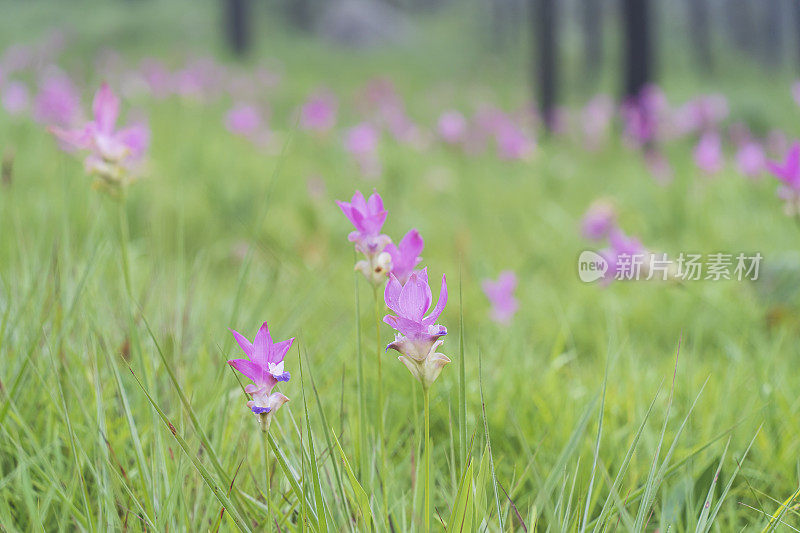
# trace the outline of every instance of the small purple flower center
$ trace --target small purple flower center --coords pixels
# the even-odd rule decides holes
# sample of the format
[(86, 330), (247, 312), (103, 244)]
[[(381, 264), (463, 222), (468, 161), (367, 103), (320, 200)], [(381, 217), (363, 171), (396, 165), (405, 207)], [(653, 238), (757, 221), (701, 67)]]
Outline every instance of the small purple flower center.
[(253, 413), (258, 414), (263, 414), (267, 413), (271, 410), (269, 407), (265, 407), (253, 406), (251, 409)]

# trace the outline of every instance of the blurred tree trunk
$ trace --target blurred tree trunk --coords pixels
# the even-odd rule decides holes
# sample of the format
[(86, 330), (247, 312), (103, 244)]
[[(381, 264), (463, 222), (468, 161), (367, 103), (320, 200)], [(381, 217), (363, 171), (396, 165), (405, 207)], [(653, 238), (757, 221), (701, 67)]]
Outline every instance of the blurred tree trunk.
[(236, 55), (243, 56), (249, 51), (251, 44), (250, 24), (251, 10), (250, 0), (224, 0), (225, 17), (226, 23), (226, 34), (228, 42), (231, 48)]
[(295, 27), (303, 31), (309, 31), (313, 28), (312, 13), (312, 9), (310, 4), (310, 0), (288, 0), (286, 7), (287, 16), (291, 24)]
[[(782, 63), (783, 59), (783, 41), (782, 37), (783, 21), (783, 16), (781, 4), (781, 0), (764, 0), (764, 5), (766, 21), (765, 28), (766, 33), (765, 38), (765, 58), (767, 62), (773, 65), (778, 65)], [(797, 5), (800, 1), (795, 0), (793, 4)]]
[(552, 128), (557, 96), (557, 69), (558, 53), (556, 0), (531, 0), (532, 27), (535, 33), (535, 38), (531, 40), (536, 44), (537, 60), (534, 69), (536, 79), (535, 83), (538, 89), (539, 103), (539, 110), (546, 129), (551, 132)]
[(625, 52), (624, 95), (629, 97), (638, 95), (643, 87), (651, 81), (652, 71), (652, 46), (651, 25), (649, 5), (650, 0), (623, 0), (622, 6), (623, 10), (622, 14), (625, 40), (624, 39)]
[(692, 50), (697, 67), (704, 73), (710, 73), (714, 68), (712, 53), (712, 34), (710, 20), (710, 14), (708, 0), (687, 0), (690, 33)]
[(601, 70), (603, 54), (603, 9), (602, 0), (583, 0), (580, 14), (584, 45), (584, 72), (588, 79), (595, 79)]
[(754, 49), (755, 40), (753, 12), (748, 0), (730, 0), (726, 3), (724, 11), (726, 12), (730, 39), (734, 46), (740, 51), (752, 53)]

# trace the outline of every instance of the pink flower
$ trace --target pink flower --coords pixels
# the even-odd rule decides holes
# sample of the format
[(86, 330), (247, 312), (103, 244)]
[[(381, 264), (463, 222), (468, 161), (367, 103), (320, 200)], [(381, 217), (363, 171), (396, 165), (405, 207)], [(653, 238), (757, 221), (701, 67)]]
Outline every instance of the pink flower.
[(46, 74), (41, 83), (34, 104), (34, 119), (41, 123), (64, 127), (73, 125), (80, 115), (80, 93), (67, 75), (57, 69)]
[(715, 174), (722, 170), (724, 163), (720, 136), (715, 132), (710, 131), (703, 134), (694, 151), (694, 159), (697, 166), (703, 171), (708, 174)]
[(346, 135), (345, 146), (350, 153), (357, 156), (374, 153), (377, 149), (379, 138), (379, 132), (374, 126), (367, 122), (363, 122), (348, 130)]
[(527, 137), (524, 131), (510, 120), (506, 120), (498, 127), (495, 134), (495, 138), (497, 145), (498, 156), (502, 159), (510, 160), (519, 159), (525, 159), (532, 155), (535, 146), (533, 141)]
[(795, 141), (792, 145), (783, 163), (771, 161), (766, 161), (766, 168), (771, 173), (783, 184), (778, 191), (779, 196), (785, 201), (785, 208), (787, 213), (791, 216), (800, 214), (800, 142)]
[(12, 81), (7, 83), (2, 92), (2, 103), (5, 110), (12, 115), (18, 115), (22, 113), (28, 108), (29, 102), (29, 95), (27, 87), (24, 83), (17, 81)]
[(399, 360), (404, 363), (413, 376), (421, 382), (426, 389), (435, 381), (444, 366), (451, 360), (435, 350), (444, 342), (439, 339), (448, 333), (444, 326), (435, 324), (447, 304), (447, 288), (445, 276), (443, 275), (439, 299), (434, 309), (430, 311), (432, 303), (432, 295), (428, 280), (427, 268), (410, 273), (408, 281), (402, 285), (395, 276), (391, 275), (384, 294), (385, 303), (396, 315), (386, 315), (383, 321), (397, 331), (394, 341), (387, 346), (387, 350), (391, 348), (400, 353)]
[(169, 95), (173, 88), (172, 75), (168, 69), (160, 61), (153, 59), (144, 59), (140, 66), (140, 73), (154, 98), (161, 99), (165, 98)]
[(385, 251), (391, 256), (391, 273), (398, 279), (401, 284), (405, 284), (409, 276), (416, 266), (420, 263), (422, 259), (419, 255), (422, 251), (424, 247), (424, 241), (416, 229), (412, 229), (403, 237), (398, 246), (396, 246), (392, 243), (386, 244)]
[(441, 114), (438, 121), (438, 131), (439, 135), (444, 142), (448, 144), (456, 144), (462, 142), (466, 136), (467, 123), (465, 118), (460, 112), (451, 110)]
[(85, 162), (88, 173), (94, 174), (110, 183), (123, 184), (133, 168), (142, 158), (149, 143), (149, 130), (144, 124), (137, 124), (117, 130), (115, 128), (119, 112), (120, 102), (105, 82), (95, 94), (93, 105), (93, 120), (78, 129), (67, 130), (51, 126), (50, 131), (69, 148), (90, 151)]
[(624, 127), (624, 137), (635, 146), (642, 146), (653, 142), (657, 138), (664, 113), (668, 110), (668, 104), (662, 91), (655, 85), (644, 87), (638, 96), (628, 99), (622, 106), (621, 111)]
[(226, 127), (231, 133), (251, 138), (255, 137), (259, 132), (262, 126), (262, 119), (260, 111), (254, 106), (246, 104), (237, 104), (226, 113), (225, 122)]
[(279, 381), (289, 381), (290, 376), (289, 372), (284, 371), (284, 359), (295, 338), (276, 343), (272, 342), (267, 323), (263, 322), (252, 343), (236, 331), (230, 330), (237, 342), (246, 355), (248, 359), (232, 359), (228, 361), (229, 365), (254, 382), (245, 386), (245, 392), (251, 395), (253, 399), (247, 403), (252, 412), (260, 417), (266, 429), (268, 429), (272, 414), (290, 399), (278, 392), (273, 394), (272, 390)]
[(382, 283), (391, 268), (391, 256), (384, 250), (391, 240), (387, 235), (380, 233), (387, 216), (382, 200), (379, 194), (375, 191), (366, 201), (361, 191), (356, 191), (349, 203), (337, 200), (336, 203), (355, 228), (348, 236), (348, 240), (355, 243), (356, 250), (364, 255), (365, 259), (355, 265), (356, 270), (361, 271), (369, 281), (375, 285)]
[(490, 315), (495, 322), (508, 325), (518, 309), (518, 303), (513, 294), (517, 286), (517, 279), (514, 271), (502, 271), (496, 281), (489, 279), (484, 280), (482, 286), (484, 292), (492, 305), (492, 309)]
[(764, 171), (766, 164), (766, 158), (763, 147), (757, 142), (752, 141), (744, 143), (736, 155), (736, 162), (738, 170), (745, 176), (749, 178), (756, 178)]
[(329, 131), (335, 125), (337, 112), (337, 104), (335, 96), (331, 93), (327, 91), (320, 91), (310, 97), (302, 107), (300, 118), (300, 127), (308, 131), (325, 132)]
[(598, 95), (591, 99), (586, 105), (581, 113), (581, 123), (585, 146), (589, 150), (595, 150), (599, 148), (607, 136), (614, 113), (614, 104), (612, 98), (606, 95)]
[(628, 236), (619, 229), (615, 228), (609, 233), (609, 247), (600, 251), (600, 255), (606, 260), (608, 267), (604, 276), (604, 281), (608, 283), (613, 280), (619, 278), (625, 278), (630, 274), (634, 273), (632, 265), (636, 263), (640, 265), (640, 271), (646, 271), (649, 265), (647, 264), (648, 252), (638, 239)]
[(601, 199), (592, 203), (582, 219), (581, 227), (583, 236), (588, 239), (593, 240), (600, 240), (606, 237), (615, 226), (616, 222), (616, 211), (611, 203), (606, 200)]
[(644, 157), (646, 166), (655, 180), (662, 185), (668, 183), (673, 179), (674, 175), (672, 168), (668, 160), (661, 151), (656, 148), (650, 148), (645, 150)]

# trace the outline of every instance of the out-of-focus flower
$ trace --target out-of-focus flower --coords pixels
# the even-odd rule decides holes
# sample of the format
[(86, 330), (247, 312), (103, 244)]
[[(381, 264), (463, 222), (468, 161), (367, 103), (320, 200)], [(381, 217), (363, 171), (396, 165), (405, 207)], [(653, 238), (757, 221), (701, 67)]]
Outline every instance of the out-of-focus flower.
[(799, 107), (800, 105), (800, 81), (796, 81), (798, 82), (793, 83), (791, 88), (792, 96), (795, 102)]
[(272, 392), (275, 385), (280, 381), (286, 381), (290, 380), (290, 374), (284, 370), (284, 358), (293, 343), (294, 338), (273, 344), (267, 323), (263, 322), (252, 343), (236, 331), (230, 330), (241, 348), (245, 353), (248, 359), (230, 359), (228, 364), (254, 382), (245, 386), (245, 392), (252, 396), (252, 400), (247, 402), (247, 406), (259, 417), (264, 431), (268, 430), (273, 415), (289, 398), (278, 392)]
[(310, 97), (303, 105), (301, 109), (300, 122), (300, 127), (306, 130), (319, 132), (323, 133), (329, 131), (336, 124), (337, 106), (337, 102), (335, 96), (328, 91), (319, 91)]
[(456, 144), (462, 142), (465, 138), (467, 127), (467, 122), (464, 116), (459, 111), (450, 110), (442, 113), (439, 118), (438, 123), (438, 134), (443, 141), (448, 144)]
[(645, 163), (650, 173), (655, 180), (657, 182), (663, 185), (668, 183), (673, 179), (674, 175), (673, 170), (668, 160), (660, 150), (654, 147), (652, 147), (645, 150), (644, 157)]
[(771, 161), (766, 161), (766, 168), (783, 184), (779, 189), (778, 194), (785, 202), (785, 210), (788, 216), (796, 216), (800, 215), (800, 142), (795, 141), (792, 145), (783, 163)]
[(380, 194), (374, 191), (367, 201), (359, 190), (355, 192), (350, 203), (336, 200), (336, 203), (356, 229), (348, 235), (348, 240), (355, 243), (356, 250), (364, 255), (366, 259), (356, 262), (355, 269), (363, 273), (366, 278), (374, 285), (378, 285), (384, 281), (387, 274), (391, 269), (391, 256), (384, 250), (391, 240), (387, 235), (380, 233), (387, 216)]
[(247, 104), (237, 104), (226, 113), (225, 120), (226, 127), (231, 133), (249, 138), (253, 138), (260, 132), (263, 122), (260, 110), (255, 106)]
[(675, 135), (685, 135), (694, 132), (705, 132), (713, 129), (728, 116), (729, 110), (727, 100), (723, 94), (711, 94), (698, 97), (686, 103), (677, 110), (673, 122), (673, 127)]
[(18, 115), (26, 111), (29, 105), (29, 93), (27, 87), (24, 83), (17, 81), (9, 81), (2, 90), (2, 103), (5, 110), (12, 115)]
[(33, 115), (35, 120), (45, 124), (63, 127), (71, 126), (79, 119), (80, 111), (80, 93), (67, 75), (57, 68), (45, 74), (40, 84), (39, 91), (35, 98)]
[(491, 319), (500, 324), (509, 324), (518, 309), (518, 303), (513, 294), (517, 286), (517, 277), (513, 271), (502, 271), (497, 280), (485, 279), (482, 284), (483, 291), (489, 300), (492, 306), (490, 315)]
[(345, 144), (346, 150), (354, 157), (360, 168), (362, 173), (365, 177), (374, 178), (378, 177), (381, 171), (380, 164), (377, 153), (379, 138), (379, 132), (373, 125), (367, 122), (363, 122), (353, 127), (346, 133)]
[(615, 226), (616, 222), (617, 214), (613, 204), (609, 201), (604, 199), (600, 199), (593, 202), (589, 207), (582, 220), (581, 225), (582, 235), (586, 238), (592, 240), (599, 240), (604, 239)]
[(401, 240), (396, 247), (393, 242), (386, 245), (385, 250), (391, 257), (391, 273), (398, 279), (401, 284), (405, 284), (409, 276), (416, 266), (420, 263), (422, 259), (419, 255), (422, 251), (424, 247), (424, 241), (416, 229), (411, 229)]
[(444, 326), (435, 324), (447, 304), (447, 290), (446, 279), (443, 274), (439, 299), (434, 309), (426, 316), (432, 305), (432, 295), (428, 280), (427, 268), (412, 272), (406, 284), (401, 284), (395, 276), (391, 275), (384, 294), (385, 304), (398, 315), (386, 315), (383, 321), (397, 331), (394, 341), (386, 346), (402, 354), (397, 358), (404, 363), (414, 377), (419, 380), (426, 390), (435, 381), (444, 366), (451, 361), (448, 357), (436, 351), (443, 341), (439, 339), (448, 333)]
[(757, 178), (764, 171), (766, 163), (766, 158), (763, 147), (758, 143), (753, 140), (742, 145), (739, 149), (736, 155), (736, 165), (740, 173), (749, 178)]
[(149, 143), (149, 129), (143, 124), (136, 124), (117, 130), (115, 128), (119, 113), (120, 101), (113, 93), (107, 84), (103, 84), (95, 95), (93, 102), (93, 120), (81, 128), (68, 130), (53, 126), (49, 130), (69, 149), (87, 150), (90, 152), (84, 161), (88, 173), (101, 179), (105, 184), (117, 187), (126, 185), (132, 177), (132, 170), (142, 159)]
[(776, 129), (772, 129), (768, 134), (766, 138), (765, 145), (767, 152), (774, 157), (783, 157), (789, 148), (789, 142), (786, 135), (783, 131)]
[(588, 102), (581, 112), (581, 126), (585, 145), (588, 150), (597, 150), (605, 140), (609, 132), (611, 121), (614, 115), (614, 104), (612, 98), (607, 95), (597, 95)]
[(525, 133), (521, 128), (509, 120), (505, 120), (502, 124), (498, 126), (495, 136), (497, 147), (498, 156), (502, 159), (510, 160), (521, 159), (526, 159), (532, 155), (536, 144)]
[(600, 251), (600, 255), (604, 258), (608, 265), (603, 282), (608, 283), (615, 279), (633, 279), (637, 274), (646, 276), (649, 266), (649, 253), (637, 238), (627, 236), (620, 228), (614, 228), (609, 235), (609, 246)]
[(622, 104), (621, 111), (624, 127), (623, 133), (626, 140), (635, 146), (640, 147), (650, 144), (658, 138), (663, 118), (669, 107), (663, 92), (656, 85), (647, 85), (636, 97), (630, 98)]
[(172, 75), (163, 63), (155, 59), (149, 58), (142, 61), (139, 69), (141, 77), (143, 78), (149, 89), (151, 94), (154, 98), (161, 99), (166, 98), (171, 92), (173, 88)]
[(703, 171), (708, 174), (715, 174), (722, 170), (724, 164), (724, 160), (722, 152), (721, 140), (719, 136), (716, 132), (710, 131), (703, 134), (695, 148), (694, 153), (695, 164)]

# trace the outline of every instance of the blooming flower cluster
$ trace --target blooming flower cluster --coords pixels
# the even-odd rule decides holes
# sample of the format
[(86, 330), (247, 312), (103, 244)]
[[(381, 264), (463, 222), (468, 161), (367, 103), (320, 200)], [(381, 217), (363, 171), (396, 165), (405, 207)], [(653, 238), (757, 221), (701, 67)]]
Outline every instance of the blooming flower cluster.
[(788, 216), (800, 216), (800, 142), (795, 142), (791, 147), (783, 162), (768, 161), (766, 164), (767, 168), (782, 184), (778, 191), (779, 196), (785, 201), (784, 208)]

